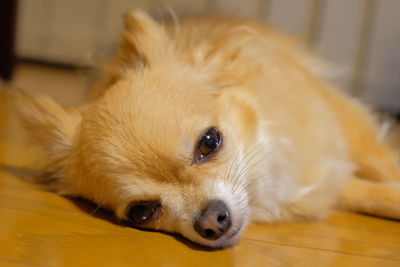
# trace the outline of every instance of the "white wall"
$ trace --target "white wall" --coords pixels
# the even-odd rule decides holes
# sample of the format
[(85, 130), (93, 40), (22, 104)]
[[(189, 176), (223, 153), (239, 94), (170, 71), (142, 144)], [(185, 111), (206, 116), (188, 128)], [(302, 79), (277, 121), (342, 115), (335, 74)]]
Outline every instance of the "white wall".
[(400, 110), (400, 54), (400, 0), (232, 0), (170, 0), (166, 1), (156, 0), (20, 0), (17, 40), (17, 52), (20, 57), (30, 58), (54, 62), (72, 64), (84, 64), (90, 60), (91, 55), (101, 53), (113, 46), (118, 39), (121, 26), (121, 14), (127, 10), (139, 7), (149, 10), (154, 14), (162, 15), (168, 13), (166, 6), (170, 6), (179, 14), (219, 12), (258, 18), (284, 31), (298, 36), (309, 42), (310, 46), (320, 55), (336, 65), (341, 74), (333, 80), (343, 89), (355, 93), (367, 102), (381, 108), (392, 110)]

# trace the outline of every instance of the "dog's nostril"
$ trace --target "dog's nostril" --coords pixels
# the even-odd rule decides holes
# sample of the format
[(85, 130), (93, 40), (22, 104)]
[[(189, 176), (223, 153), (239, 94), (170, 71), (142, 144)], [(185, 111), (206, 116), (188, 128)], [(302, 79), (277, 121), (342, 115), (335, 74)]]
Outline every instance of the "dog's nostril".
[(209, 202), (205, 209), (201, 213), (199, 218), (194, 222), (194, 229), (203, 237), (210, 240), (215, 240), (219, 238), (223, 235), (230, 229), (231, 225), (231, 221), (229, 211), (227, 205), (222, 201), (218, 200), (214, 200)]
[(217, 219), (219, 223), (223, 223), (227, 218), (227, 215), (226, 214), (224, 215), (217, 216), (219, 217)]
[(216, 233), (211, 229), (206, 229), (204, 232), (205, 236), (204, 237), (208, 239), (212, 239), (214, 237)]

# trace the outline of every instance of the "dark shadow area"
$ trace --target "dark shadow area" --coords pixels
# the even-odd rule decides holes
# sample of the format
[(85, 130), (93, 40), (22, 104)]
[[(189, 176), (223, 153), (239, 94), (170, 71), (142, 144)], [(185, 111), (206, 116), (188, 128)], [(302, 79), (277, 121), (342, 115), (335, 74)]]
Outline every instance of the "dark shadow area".
[(391, 218), (385, 217), (380, 216), (366, 213), (362, 212), (355, 212), (364, 216), (369, 216), (367, 217), (375, 218), (381, 220), (386, 220), (396, 222), (400, 222), (400, 219)]
[(128, 223), (125, 221), (119, 221), (113, 213), (107, 210), (102, 208), (90, 201), (83, 198), (81, 198), (65, 197), (68, 199), (82, 211), (96, 218), (98, 218), (109, 222), (115, 225), (129, 227)]
[(138, 227), (132, 225), (128, 222), (126, 222), (126, 226), (133, 228), (143, 231), (150, 232), (156, 232), (166, 234), (171, 236), (178, 241), (184, 244), (190, 248), (194, 250), (207, 251), (217, 251), (222, 249), (224, 248), (217, 248), (209, 247), (199, 244), (196, 243), (190, 240), (178, 233), (168, 232), (167, 231), (151, 229)]

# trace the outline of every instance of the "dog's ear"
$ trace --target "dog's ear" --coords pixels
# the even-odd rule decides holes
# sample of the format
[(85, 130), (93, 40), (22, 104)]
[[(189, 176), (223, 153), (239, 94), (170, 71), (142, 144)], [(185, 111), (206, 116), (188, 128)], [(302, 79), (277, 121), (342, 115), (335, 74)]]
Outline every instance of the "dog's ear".
[(137, 10), (124, 14), (124, 29), (122, 33), (122, 39), (117, 49), (115, 58), (103, 65), (103, 77), (92, 90), (89, 99), (96, 99), (107, 89), (111, 87), (119, 78), (125, 74), (127, 70), (145, 66), (162, 64), (167, 57), (172, 58), (172, 46), (166, 31), (162, 25), (158, 23), (145, 13)]
[(137, 64), (151, 64), (155, 62), (158, 62), (166, 56), (170, 50), (169, 48), (170, 44), (167, 34), (163, 26), (158, 23), (145, 13), (141, 11), (132, 11), (124, 15), (124, 30), (122, 34), (123, 39), (118, 50), (118, 60), (120, 64), (131, 66)]
[(47, 171), (53, 174), (58, 172), (64, 168), (67, 160), (71, 153), (72, 146), (77, 130), (79, 124), (81, 120), (81, 113), (76, 109), (71, 109), (67, 110), (59, 105), (52, 99), (44, 96), (34, 97), (22, 92), (11, 93), (16, 109), (17, 113), (21, 119), (24, 127), (37, 145), (43, 148), (45, 154), (48, 167)]

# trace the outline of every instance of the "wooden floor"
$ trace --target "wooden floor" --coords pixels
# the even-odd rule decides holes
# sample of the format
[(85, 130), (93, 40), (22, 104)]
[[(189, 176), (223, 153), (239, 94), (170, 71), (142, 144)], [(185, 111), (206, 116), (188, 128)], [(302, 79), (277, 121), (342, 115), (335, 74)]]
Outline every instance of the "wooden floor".
[[(37, 169), (39, 159), (35, 148), (27, 145), (26, 139), (10, 107), (10, 103), (4, 93), (10, 85), (2, 84), (0, 90), (0, 266), (316, 266), (400, 266), (400, 222), (391, 221), (362, 215), (336, 211), (328, 220), (322, 222), (302, 223), (275, 226), (267, 225), (252, 225), (243, 236), (239, 244), (231, 248), (217, 251), (205, 251), (183, 242), (180, 238), (160, 233), (140, 231), (117, 223), (112, 215), (101, 209), (92, 215), (95, 206), (83, 200), (68, 199), (43, 190), (34, 185), (18, 178), (27, 169)], [(85, 79), (77, 72), (24, 64), (19, 66), (13, 86), (29, 91), (50, 94), (61, 103), (69, 105), (79, 103), (85, 94)]]

